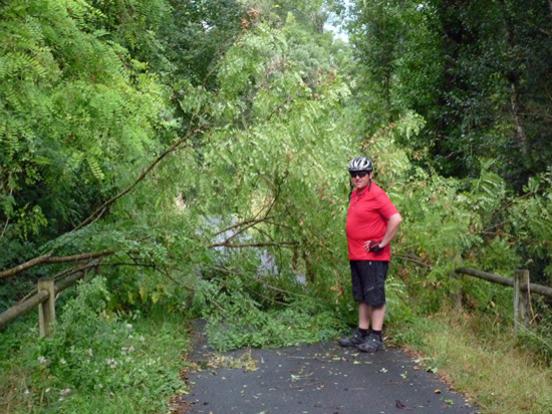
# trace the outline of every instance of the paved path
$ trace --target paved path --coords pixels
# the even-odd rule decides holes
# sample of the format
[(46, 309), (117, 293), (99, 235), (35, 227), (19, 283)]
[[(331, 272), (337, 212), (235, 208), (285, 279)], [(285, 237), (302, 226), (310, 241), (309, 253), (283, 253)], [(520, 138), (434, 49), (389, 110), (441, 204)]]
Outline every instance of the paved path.
[(203, 344), (192, 356), (203, 368), (189, 373), (190, 393), (186, 398), (189, 414), (231, 414), (354, 414), (421, 413), (425, 414), (442, 413), (477, 413), (476, 409), (469, 405), (461, 395), (450, 391), (435, 375), (425, 371), (400, 350), (391, 349), (371, 355), (343, 349), (334, 344), (322, 343), (287, 348), (239, 351), (224, 355), (210, 354)]

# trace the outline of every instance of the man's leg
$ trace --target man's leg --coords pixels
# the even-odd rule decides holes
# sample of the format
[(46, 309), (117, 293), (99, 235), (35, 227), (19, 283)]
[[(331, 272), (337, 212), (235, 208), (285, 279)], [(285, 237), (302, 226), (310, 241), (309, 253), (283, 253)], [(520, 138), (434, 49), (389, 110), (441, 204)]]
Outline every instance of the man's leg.
[(372, 330), (381, 332), (382, 331), (385, 315), (385, 305), (382, 306), (378, 308), (369, 307), (370, 309), (370, 319)]
[(385, 305), (378, 307), (370, 307), (371, 323), (371, 329), (370, 333), (366, 339), (361, 344), (357, 345), (357, 349), (364, 352), (368, 352), (372, 353), (384, 349), (384, 345), (382, 337), (382, 331), (385, 314)]
[(366, 302), (376, 304), (368, 306), (369, 310), (371, 330), (369, 336), (361, 343), (357, 347), (360, 351), (373, 353), (384, 349), (384, 345), (382, 335), (382, 331), (385, 315), (385, 281), (387, 273), (388, 264), (384, 262), (372, 264), (373, 278), (370, 279), (369, 290), (365, 296)]
[(359, 303), (358, 310), (358, 329), (355, 330), (351, 336), (346, 337), (339, 339), (338, 343), (344, 347), (356, 347), (365, 340), (368, 336), (370, 326), (371, 314), (371, 309), (367, 304), (363, 303)]
[(358, 328), (351, 336), (342, 338), (338, 341), (341, 346), (348, 347), (356, 347), (368, 339), (369, 335), (372, 317), (372, 309), (368, 304), (364, 302), (366, 288), (364, 284), (366, 270), (366, 266), (371, 266), (366, 262), (350, 261), (351, 268), (353, 297), (359, 303), (358, 308)]
[(372, 317), (373, 319), (372, 309), (370, 306), (364, 303), (360, 303), (359, 306), (359, 322), (358, 327), (361, 329), (365, 330), (369, 330), (371, 323), (373, 324)]

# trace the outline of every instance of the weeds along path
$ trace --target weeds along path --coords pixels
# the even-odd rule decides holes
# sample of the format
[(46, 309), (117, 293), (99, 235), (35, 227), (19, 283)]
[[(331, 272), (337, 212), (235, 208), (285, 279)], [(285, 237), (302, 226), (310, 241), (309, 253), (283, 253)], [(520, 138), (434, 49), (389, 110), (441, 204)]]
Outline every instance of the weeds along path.
[(196, 344), (191, 356), (195, 366), (188, 374), (190, 393), (184, 397), (180, 412), (192, 414), (225, 414), (229, 413), (256, 414), (287, 414), (298, 413), (331, 414), (392, 413), (402, 412), (432, 414), (443, 413), (474, 413), (478, 411), (460, 395), (452, 391), (432, 373), (428, 372), (399, 349), (391, 349), (372, 355), (344, 349), (332, 343), (322, 343), (275, 349), (242, 350), (224, 354), (213, 353), (205, 344), (202, 335), (198, 334)]

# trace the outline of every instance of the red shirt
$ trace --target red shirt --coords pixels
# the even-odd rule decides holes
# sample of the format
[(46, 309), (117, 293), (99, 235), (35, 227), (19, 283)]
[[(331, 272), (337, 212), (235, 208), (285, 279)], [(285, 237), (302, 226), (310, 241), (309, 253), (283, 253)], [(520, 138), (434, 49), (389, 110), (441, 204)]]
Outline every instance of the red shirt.
[(366, 251), (364, 247), (364, 243), (369, 240), (377, 242), (382, 240), (386, 231), (389, 218), (398, 212), (385, 192), (373, 182), (368, 186), (360, 190), (355, 189), (352, 193), (347, 213), (346, 230), (348, 245), (349, 260), (360, 260), (389, 261), (391, 257), (391, 251), (390, 244), (386, 245), (381, 251), (376, 253)]

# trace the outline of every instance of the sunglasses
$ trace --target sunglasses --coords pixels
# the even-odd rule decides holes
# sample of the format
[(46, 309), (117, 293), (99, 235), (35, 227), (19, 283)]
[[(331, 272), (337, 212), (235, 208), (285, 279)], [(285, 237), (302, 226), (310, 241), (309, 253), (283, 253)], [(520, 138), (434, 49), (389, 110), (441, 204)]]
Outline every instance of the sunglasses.
[(370, 172), (368, 171), (349, 171), (351, 178), (358, 177), (362, 178), (370, 174)]

